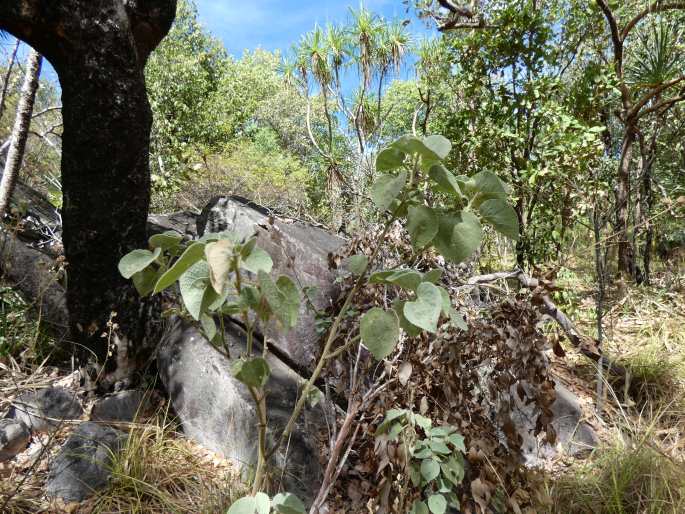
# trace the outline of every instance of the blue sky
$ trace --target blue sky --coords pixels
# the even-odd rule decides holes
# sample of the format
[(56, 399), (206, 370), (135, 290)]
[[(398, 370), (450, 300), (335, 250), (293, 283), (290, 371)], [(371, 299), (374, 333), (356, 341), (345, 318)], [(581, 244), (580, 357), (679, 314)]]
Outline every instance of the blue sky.
[[(312, 29), (316, 24), (323, 25), (329, 22), (342, 23), (348, 19), (350, 5), (357, 9), (360, 5), (359, 0), (253, 0), (250, 4), (231, 0), (196, 0), (200, 19), (202, 23), (212, 34), (221, 39), (229, 52), (238, 58), (245, 50), (253, 50), (257, 48), (287, 52), (293, 43), (299, 41), (301, 35)], [(416, 37), (430, 36), (435, 33), (414, 16), (411, 10), (408, 14), (402, 0), (364, 0), (363, 5), (368, 9), (388, 19), (410, 19), (409, 31)], [(56, 82), (56, 75), (49, 63), (44, 62), (42, 77)], [(3, 48), (3, 57), (13, 42), (11, 38), (0, 43)], [(407, 66), (402, 76), (407, 77), (411, 73)], [(26, 50), (23, 44), (22, 55)]]
[[(252, 50), (259, 47), (269, 50), (287, 51), (293, 42), (297, 42), (302, 34), (312, 29), (316, 23), (323, 26), (328, 22), (344, 22), (349, 14), (349, 6), (359, 7), (359, 0), (349, 2), (344, 0), (254, 0), (247, 5), (233, 0), (196, 0), (201, 21), (212, 33), (223, 41), (228, 51), (237, 57), (246, 49)], [(363, 3), (366, 8), (387, 18), (408, 18), (412, 20), (410, 26), (411, 32), (417, 34), (427, 32), (423, 24), (407, 13), (402, 0), (365, 0)]]

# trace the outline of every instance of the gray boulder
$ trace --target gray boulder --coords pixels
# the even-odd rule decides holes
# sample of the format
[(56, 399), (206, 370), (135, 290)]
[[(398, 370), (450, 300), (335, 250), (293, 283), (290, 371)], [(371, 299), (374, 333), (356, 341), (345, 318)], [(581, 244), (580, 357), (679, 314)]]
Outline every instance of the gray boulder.
[(75, 393), (60, 387), (49, 387), (38, 391), (22, 394), (13, 403), (13, 417), (22, 422), (32, 431), (47, 431), (59, 425), (62, 420), (77, 420), (83, 415), (83, 409), (78, 400)]
[[(255, 466), (257, 458), (257, 420), (254, 403), (247, 388), (232, 376), (230, 369), (231, 362), (244, 350), (244, 337), (240, 328), (228, 323), (226, 336), (234, 349), (229, 359), (212, 346), (197, 329), (176, 318), (158, 350), (158, 368), (174, 409), (182, 425), (185, 434), (203, 446), (242, 465)], [(274, 485), (295, 494), (310, 502), (321, 484), (322, 470), (319, 460), (319, 435), (326, 432), (327, 419), (331, 422), (332, 411), (328, 403), (321, 401), (314, 407), (306, 407), (288, 445), (274, 456), (272, 464), (278, 471), (276, 478), (283, 477), (283, 483)], [(268, 359), (271, 370), (271, 376), (267, 385), (267, 401), (269, 421), (268, 436), (270, 447), (283, 430), (298, 396), (298, 390), (303, 381), (300, 377), (276, 358), (271, 355)]]
[(129, 390), (119, 392), (105, 398), (97, 400), (92, 409), (90, 416), (91, 421), (102, 422), (131, 422), (135, 419), (148, 414), (150, 410), (151, 406), (149, 395), (140, 390)]
[[(232, 231), (244, 238), (256, 233), (258, 246), (268, 252), (274, 263), (273, 276), (287, 275), (302, 287), (310, 287), (309, 299), (317, 311), (325, 310), (339, 296), (339, 289), (335, 283), (336, 273), (329, 269), (329, 254), (337, 252), (346, 241), (321, 228), (299, 221), (270, 216), (268, 211), (245, 200), (235, 197), (217, 197), (204, 209), (197, 222), (199, 235), (209, 232)], [(313, 371), (320, 349), (319, 344), (320, 337), (316, 330), (315, 313), (307, 302), (302, 301), (297, 326), (286, 333), (277, 329), (275, 322), (265, 329), (266, 335), (281, 357), (298, 370)]]
[(18, 291), (30, 304), (35, 305), (35, 313), (57, 338), (66, 337), (68, 330), (68, 313), (66, 305), (65, 290), (61, 283), (59, 274), (54, 271), (56, 263), (52, 256), (32, 247), (9, 231), (0, 228), (0, 271), (6, 283)]
[(556, 398), (551, 407), (553, 418), (552, 425), (556, 433), (556, 444), (553, 446), (542, 441), (542, 435), (535, 437), (533, 433), (537, 419), (533, 412), (533, 405), (526, 405), (517, 400), (512, 419), (516, 423), (516, 427), (523, 440), (522, 450), (526, 465), (533, 467), (540, 465), (542, 461), (554, 457), (560, 450), (572, 456), (580, 456), (585, 452), (591, 451), (597, 446), (598, 438), (593, 428), (585, 421), (578, 397), (556, 380), (555, 387)]
[(27, 447), (31, 437), (30, 432), (24, 423), (15, 419), (2, 419), (0, 422), (0, 463), (12, 458)]
[(125, 433), (112, 428), (89, 422), (84, 422), (73, 432), (59, 452), (50, 467), (45, 488), (46, 494), (50, 497), (62, 498), (67, 501), (82, 501), (90, 496), (97, 490), (106, 486), (111, 475), (112, 454), (120, 450), (127, 437)]

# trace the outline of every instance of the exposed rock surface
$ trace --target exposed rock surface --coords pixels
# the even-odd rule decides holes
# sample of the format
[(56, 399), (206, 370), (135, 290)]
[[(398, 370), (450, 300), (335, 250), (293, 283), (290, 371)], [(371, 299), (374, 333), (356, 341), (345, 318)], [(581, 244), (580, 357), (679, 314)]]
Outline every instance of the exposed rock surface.
[[(246, 387), (231, 375), (230, 366), (232, 361), (214, 348), (197, 329), (176, 319), (158, 352), (158, 368), (163, 382), (169, 394), (173, 407), (182, 423), (185, 434), (204, 446), (242, 464), (255, 465), (257, 453), (257, 424), (254, 403)], [(283, 488), (305, 499), (311, 499), (318, 489), (323, 474), (319, 460), (318, 435), (325, 431), (331, 414), (328, 404), (322, 401), (312, 408), (306, 408), (287, 447), (274, 456), (273, 463), (278, 470), (285, 467)], [(301, 378), (272, 355), (268, 360), (271, 368), (271, 376), (267, 385), (267, 401), (269, 417), (269, 446), (282, 431), (296, 401)], [(227, 337), (235, 350), (231, 357), (237, 357), (244, 349), (243, 334), (238, 327), (227, 325)]]
[(97, 400), (92, 409), (90, 416), (91, 421), (102, 422), (130, 422), (139, 417), (146, 415), (152, 406), (148, 394), (140, 390), (129, 390), (119, 392), (105, 398)]
[(2, 419), (0, 422), (0, 463), (12, 458), (18, 453), (24, 450), (30, 441), (30, 432), (24, 423), (15, 419)]
[(0, 228), (0, 269), (3, 278), (9, 285), (13, 287), (29, 302), (33, 303), (36, 311), (57, 337), (62, 337), (67, 334), (68, 318), (66, 303), (65, 290), (57, 273), (53, 271), (56, 263), (52, 257), (32, 247), (4, 229)]
[(84, 422), (74, 431), (51, 464), (45, 490), (48, 496), (61, 498), (67, 501), (82, 501), (93, 494), (96, 490), (106, 486), (111, 474), (110, 468), (112, 453), (118, 451), (125, 442), (126, 434), (115, 429), (90, 422)]
[[(313, 287), (313, 293), (308, 296), (316, 310), (324, 310), (337, 298), (339, 291), (334, 282), (335, 273), (329, 269), (328, 256), (341, 248), (345, 241), (320, 228), (298, 221), (289, 221), (271, 217), (265, 210), (231, 197), (216, 197), (204, 210), (198, 221), (198, 235), (206, 231), (217, 232), (226, 230), (234, 232), (243, 237), (256, 233), (258, 238), (257, 244), (271, 256), (274, 264), (272, 273), (276, 276), (287, 275), (302, 287)], [(300, 369), (312, 371), (319, 349), (319, 336), (315, 328), (315, 314), (307, 302), (302, 301), (297, 326), (286, 334), (276, 329), (275, 323), (265, 330), (270, 342), (293, 364)]]
[(517, 428), (524, 441), (522, 447), (526, 464), (530, 466), (537, 466), (543, 460), (553, 457), (559, 448), (570, 455), (577, 456), (592, 449), (597, 446), (598, 439), (594, 430), (584, 419), (584, 415), (577, 396), (557, 381), (555, 387), (556, 398), (551, 408), (553, 415), (552, 425), (556, 433), (556, 446), (541, 442), (539, 438), (532, 435), (537, 419), (533, 414), (533, 407), (519, 404), (512, 414), (512, 418), (517, 424)]
[(77, 420), (83, 415), (83, 409), (74, 393), (60, 387), (49, 387), (35, 391), (23, 394), (13, 402), (13, 417), (22, 422), (32, 431), (46, 431), (57, 426), (63, 420)]

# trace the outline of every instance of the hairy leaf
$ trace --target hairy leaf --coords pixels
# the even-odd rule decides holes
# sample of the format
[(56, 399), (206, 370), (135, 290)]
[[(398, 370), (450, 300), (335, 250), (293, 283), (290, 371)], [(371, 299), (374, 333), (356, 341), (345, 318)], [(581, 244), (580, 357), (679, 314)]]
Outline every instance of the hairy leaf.
[(386, 311), (378, 307), (374, 307), (365, 313), (362, 317), (360, 323), (360, 328), (361, 338), (364, 344), (377, 360), (381, 360), (391, 354), (397, 344), (399, 337), (399, 321), (396, 314), (392, 311)]
[(438, 218), (434, 211), (425, 205), (408, 207), (408, 215), (407, 230), (410, 234), (412, 245), (416, 250), (423, 248), (430, 243), (434, 239), (438, 232), (439, 224)]
[(371, 188), (371, 195), (374, 202), (381, 211), (386, 211), (394, 200), (401, 192), (406, 184), (407, 176), (406, 172), (403, 171), (396, 175), (385, 174), (378, 178)]
[(442, 297), (438, 287), (428, 282), (422, 282), (417, 289), (417, 300), (405, 303), (403, 310), (404, 315), (409, 322), (416, 326), (433, 333), (437, 331), (437, 325), (442, 307)]
[(137, 249), (130, 252), (120, 259), (118, 266), (119, 272), (124, 278), (129, 279), (135, 274), (143, 270), (158, 258), (161, 253), (161, 248), (156, 248), (153, 252), (143, 249)]
[(479, 208), (481, 216), (499, 232), (508, 237), (514, 240), (518, 240), (519, 234), (519, 223), (517, 215), (515, 211), (505, 200), (499, 199), (492, 199), (484, 201)]
[(240, 359), (235, 361), (231, 366), (233, 375), (240, 381), (249, 387), (260, 388), (266, 384), (270, 375), (270, 369), (266, 360), (261, 357), (255, 357), (248, 360)]
[(401, 166), (403, 163), (405, 156), (403, 152), (396, 148), (391, 147), (383, 150), (379, 153), (376, 159), (376, 170), (380, 172), (385, 172), (394, 170)]
[(482, 237), (482, 228), (479, 220), (472, 212), (464, 211), (459, 214), (454, 215), (448, 214), (441, 216), (439, 231), (433, 243), (435, 247), (442, 256), (455, 263), (459, 263), (466, 259), (479, 247)]
[(195, 242), (189, 246), (170, 268), (160, 277), (155, 286), (154, 293), (157, 293), (170, 286), (187, 270), (202, 258), (204, 254), (205, 243), (199, 242)]

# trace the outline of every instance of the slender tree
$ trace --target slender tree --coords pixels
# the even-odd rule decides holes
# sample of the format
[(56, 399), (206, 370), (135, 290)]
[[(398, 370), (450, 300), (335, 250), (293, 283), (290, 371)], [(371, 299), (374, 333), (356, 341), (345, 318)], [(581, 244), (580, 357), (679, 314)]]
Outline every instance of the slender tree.
[(150, 199), (149, 141), (152, 119), (143, 72), (147, 58), (168, 32), (175, 16), (176, 0), (0, 0), (0, 28), (27, 42), (51, 62), (58, 74), (61, 86), (64, 124), (62, 141), (63, 239), (68, 267), (67, 301), (73, 342), (80, 349), (84, 378), (105, 388), (130, 377), (135, 366), (130, 365), (137, 356), (149, 325), (144, 307), (130, 281), (123, 279), (117, 269), (118, 260), (129, 251), (146, 245), (147, 217)]
[[(655, 32), (653, 54), (637, 56), (637, 65), (648, 67), (638, 72), (659, 72), (651, 74), (651, 82), (631, 83), (626, 67), (627, 40), (638, 30), (640, 24), (656, 15), (661, 16), (668, 11), (685, 10), (685, 2), (652, 2), (622, 23), (606, 0), (596, 0), (608, 26), (611, 38), (612, 63), (620, 95), (621, 108), (619, 117), (623, 130), (617, 175), (616, 200), (617, 207), (616, 218), (616, 238), (618, 242), (618, 271), (635, 276), (634, 249), (629, 236), (629, 218), (631, 182), (631, 165), (634, 145), (637, 139), (639, 123), (644, 116), (661, 110), (666, 107), (685, 100), (685, 75), (678, 67), (668, 66), (668, 59), (664, 60), (665, 55), (674, 51), (670, 41), (663, 32)], [(664, 64), (655, 69), (649, 66), (656, 61)]]
[(2, 90), (0, 93), (0, 119), (4, 113), (6, 98), (8, 91), (13, 68), (15, 63), (17, 54), (21, 41), (17, 39), (12, 52), (10, 56), (3, 80)]
[(9, 209), (11, 199), (23, 160), (26, 143), (29, 132), (36, 94), (39, 86), (39, 79), (42, 61), (42, 56), (33, 49), (28, 54), (26, 70), (17, 109), (15, 121), (11, 136), (11, 141), (0, 185), (0, 219), (3, 219)]

